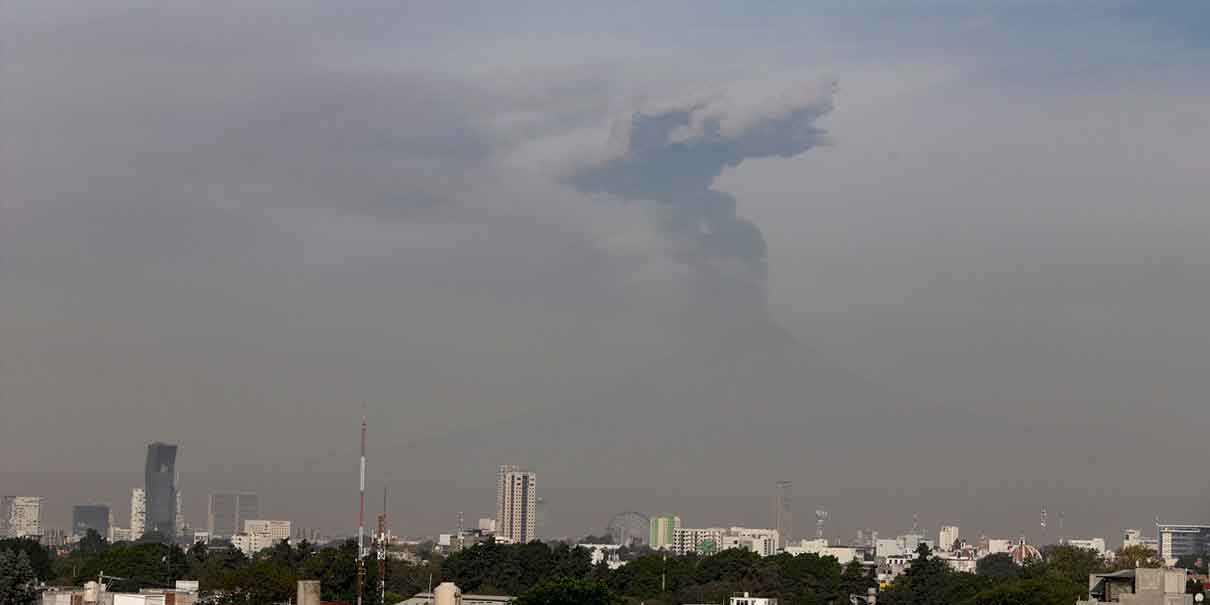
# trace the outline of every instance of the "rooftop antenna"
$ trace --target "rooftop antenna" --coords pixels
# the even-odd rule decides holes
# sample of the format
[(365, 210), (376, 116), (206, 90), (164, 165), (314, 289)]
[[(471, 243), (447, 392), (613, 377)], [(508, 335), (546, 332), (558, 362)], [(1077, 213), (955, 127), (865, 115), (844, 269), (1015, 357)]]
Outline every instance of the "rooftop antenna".
[(460, 511), (458, 514), (458, 528), (459, 552), (465, 548), (465, 540), (464, 517), (463, 512)]
[(1047, 511), (1044, 505), (1041, 510), (1040, 521), (1040, 525), (1042, 533), (1042, 541), (1044, 544), (1046, 540), (1047, 516)]
[(358, 535), (357, 578), (356, 601), (358, 605), (363, 605), (363, 598), (365, 574), (365, 557), (366, 553), (364, 542), (365, 492), (366, 453), (366, 443), (367, 423), (363, 405), (363, 414), (361, 426), (361, 447), (359, 483), (360, 501)]

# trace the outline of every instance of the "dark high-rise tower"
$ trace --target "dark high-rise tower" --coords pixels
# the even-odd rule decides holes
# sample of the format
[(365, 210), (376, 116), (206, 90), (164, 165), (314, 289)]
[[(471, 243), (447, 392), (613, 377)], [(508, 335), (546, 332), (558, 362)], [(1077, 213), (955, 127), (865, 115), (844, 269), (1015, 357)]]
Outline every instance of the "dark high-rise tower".
[(210, 495), (208, 518), (208, 529), (212, 536), (228, 538), (244, 531), (244, 521), (261, 519), (258, 494), (252, 493), (215, 493)]
[(175, 540), (176, 526), (176, 509), (177, 493), (175, 463), (178, 449), (176, 445), (156, 442), (148, 446), (145, 471), (145, 486), (146, 512), (145, 531), (149, 533), (157, 533), (170, 541)]
[(110, 507), (105, 505), (75, 505), (73, 509), (72, 536), (84, 537), (90, 529), (96, 531), (103, 538), (109, 539), (110, 522)]

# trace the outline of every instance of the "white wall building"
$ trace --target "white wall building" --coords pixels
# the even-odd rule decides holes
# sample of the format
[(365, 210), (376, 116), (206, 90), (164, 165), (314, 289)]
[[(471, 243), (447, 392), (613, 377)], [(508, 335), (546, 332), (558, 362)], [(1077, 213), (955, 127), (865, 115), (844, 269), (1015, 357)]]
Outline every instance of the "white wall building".
[(612, 544), (577, 544), (576, 547), (588, 550), (590, 555), (591, 564), (595, 566), (605, 561), (609, 569), (614, 570), (624, 566), (625, 562), (620, 559), (619, 550), (624, 546)]
[(132, 491), (131, 506), (131, 523), (130, 530), (133, 540), (137, 540), (143, 536), (145, 532), (146, 514), (146, 503), (145, 492), (143, 488), (134, 488)]
[(287, 540), (291, 538), (292, 525), (290, 521), (284, 520), (246, 520), (244, 523), (244, 533), (252, 535), (262, 534), (267, 536), (276, 542), (283, 540)]
[(175, 495), (175, 517), (174, 519), (175, 535), (179, 537), (184, 536), (186, 527), (185, 519), (181, 502), (181, 493), (179, 489), (177, 489)]
[(536, 473), (521, 470), (516, 466), (504, 465), (499, 468), (498, 475), (496, 531), (497, 535), (508, 538), (515, 543), (527, 543), (535, 539), (537, 499), (536, 492)]
[(728, 533), (724, 528), (682, 528), (674, 529), (672, 544), (669, 549), (678, 556), (692, 553), (705, 554), (712, 554), (722, 550), (723, 537)]
[(939, 550), (948, 552), (952, 550), (954, 545), (960, 538), (960, 528), (957, 526), (943, 526), (939, 531), (937, 546)]
[(1066, 545), (1095, 551), (1099, 555), (1104, 556), (1107, 551), (1105, 539), (1101, 538), (1093, 538), (1089, 539), (1069, 539), (1065, 541)]
[(959, 572), (972, 573), (976, 572), (978, 559), (975, 557), (957, 553), (943, 553), (937, 557), (953, 570)]
[(875, 556), (880, 558), (902, 556), (907, 554), (904, 550), (899, 540), (893, 539), (877, 539), (875, 542)]
[(265, 549), (272, 547), (281, 541), (265, 533), (250, 534), (248, 533), (240, 533), (231, 537), (232, 545), (249, 557)]
[(729, 601), (729, 605), (778, 605), (778, 600), (775, 598), (767, 598), (750, 596), (750, 593), (745, 592), (731, 597)]
[(0, 501), (0, 521), (3, 525), (0, 529), (6, 537), (14, 538), (31, 537), (36, 538), (42, 536), (42, 530), (40, 520), (43, 498), (35, 496), (4, 496)]
[[(732, 527), (728, 529), (728, 536), (737, 539), (737, 545), (733, 547), (745, 548), (764, 556), (771, 556), (778, 553), (781, 545), (779, 532), (775, 529)], [(729, 548), (725, 544), (724, 549)]]
[(823, 557), (834, 557), (842, 566), (855, 559), (864, 560), (863, 556), (857, 548), (845, 546), (830, 546), (828, 539), (803, 539), (796, 545), (787, 545), (782, 551), (795, 556), (807, 554), (813, 554)]
[(988, 539), (988, 549), (986, 554), (995, 554), (1008, 553), (1016, 543), (1010, 539)]

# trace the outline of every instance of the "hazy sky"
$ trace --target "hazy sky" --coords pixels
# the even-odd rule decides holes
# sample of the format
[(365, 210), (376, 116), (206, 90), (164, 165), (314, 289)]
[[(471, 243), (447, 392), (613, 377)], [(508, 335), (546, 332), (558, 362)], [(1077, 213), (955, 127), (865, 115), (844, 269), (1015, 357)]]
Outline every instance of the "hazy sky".
[(0, 11), (0, 493), (48, 496), (50, 526), (66, 526), (71, 503), (112, 502), (126, 523), (130, 488), (141, 484), (146, 442), (175, 441), (188, 521), (203, 525), (208, 491), (258, 489), (266, 516), (342, 533), (356, 521), (357, 430), (364, 403), (371, 421), (370, 490), (390, 484), (395, 533), (434, 533), (493, 512), (494, 464), (519, 463), (539, 472), (539, 491), (549, 502), (548, 537), (600, 531), (614, 511), (679, 512), (688, 526), (769, 525), (774, 480), (792, 479), (800, 530), (819, 506), (832, 511), (832, 534), (848, 538), (857, 526), (899, 533), (918, 511), (923, 527), (960, 523), (966, 534), (1038, 535), (1038, 509), (1065, 514), (1067, 534), (1111, 537), (1155, 518), (1210, 523), (1206, 413), (1210, 387), (1210, 172), (1210, 21), (1204, 2), (679, 2), (409, 2), (397, 0), (203, 2), (8, 0)]

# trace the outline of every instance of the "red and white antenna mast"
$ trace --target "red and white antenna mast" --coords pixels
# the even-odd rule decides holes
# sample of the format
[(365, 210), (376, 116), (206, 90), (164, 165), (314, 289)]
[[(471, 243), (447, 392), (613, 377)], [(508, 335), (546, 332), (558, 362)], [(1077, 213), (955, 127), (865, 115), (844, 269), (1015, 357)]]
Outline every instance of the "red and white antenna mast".
[(357, 578), (357, 605), (363, 605), (363, 595), (365, 575), (365, 547), (364, 543), (365, 489), (366, 459), (366, 440), (367, 426), (366, 417), (363, 413), (361, 429), (360, 479), (359, 483), (360, 499), (358, 535)]

